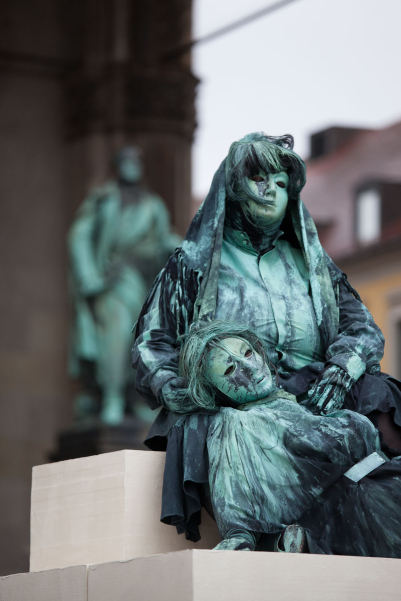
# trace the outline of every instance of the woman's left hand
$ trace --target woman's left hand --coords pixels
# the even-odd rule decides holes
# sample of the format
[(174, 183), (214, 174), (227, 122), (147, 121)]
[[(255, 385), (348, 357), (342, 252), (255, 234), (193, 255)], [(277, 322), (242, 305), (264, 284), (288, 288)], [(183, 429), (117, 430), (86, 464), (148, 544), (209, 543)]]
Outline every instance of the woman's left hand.
[(354, 379), (342, 368), (336, 365), (332, 365), (325, 370), (321, 376), (315, 383), (307, 395), (310, 397), (306, 405), (310, 409), (316, 414), (327, 414), (342, 408), (346, 395), (349, 391), (354, 383)]

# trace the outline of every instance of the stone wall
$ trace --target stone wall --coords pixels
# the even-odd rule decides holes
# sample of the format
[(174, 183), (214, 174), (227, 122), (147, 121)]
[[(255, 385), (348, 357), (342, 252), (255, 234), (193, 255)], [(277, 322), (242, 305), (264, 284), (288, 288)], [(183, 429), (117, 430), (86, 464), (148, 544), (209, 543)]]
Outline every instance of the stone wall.
[(71, 418), (72, 385), (66, 375), (69, 313), (67, 294), (65, 237), (75, 210), (90, 187), (104, 180), (110, 173), (110, 160), (116, 149), (126, 142), (137, 142), (143, 147), (147, 182), (166, 200), (178, 228), (184, 233), (190, 217), (191, 162), (190, 153), (195, 122), (194, 99), (196, 80), (191, 73), (189, 55), (166, 61), (161, 57), (166, 51), (190, 38), (191, 0), (154, 0), (144, 3), (137, 0), (3, 0), (0, 4), (0, 241), (1, 248), (0, 339), (0, 575), (28, 570), (29, 544), (29, 508), (32, 465), (46, 463), (58, 430), (69, 425)]

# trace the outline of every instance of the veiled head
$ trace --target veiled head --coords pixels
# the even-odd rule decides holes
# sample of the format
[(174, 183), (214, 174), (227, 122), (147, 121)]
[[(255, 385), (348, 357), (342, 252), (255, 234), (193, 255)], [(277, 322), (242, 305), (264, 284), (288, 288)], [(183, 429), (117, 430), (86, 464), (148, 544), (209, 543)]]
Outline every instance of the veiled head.
[(267, 136), (262, 133), (247, 134), (247, 136), (231, 145), (226, 162), (226, 185), (228, 200), (239, 202), (239, 206), (247, 220), (254, 226), (264, 228), (283, 219), (289, 201), (297, 198), (306, 181), (306, 168), (304, 162), (293, 150), (293, 138), (289, 135), (279, 137)]

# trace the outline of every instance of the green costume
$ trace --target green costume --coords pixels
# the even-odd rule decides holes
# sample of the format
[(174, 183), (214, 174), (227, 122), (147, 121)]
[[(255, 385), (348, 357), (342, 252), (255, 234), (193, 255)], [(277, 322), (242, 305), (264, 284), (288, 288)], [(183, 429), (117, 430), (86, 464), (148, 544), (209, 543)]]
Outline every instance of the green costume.
[(244, 323), (258, 331), (270, 353), (269, 358), (276, 366), (280, 358), (280, 369), (284, 372), (293, 372), (313, 362), (324, 361), (324, 349), (318, 327), (310, 293), (309, 273), (301, 250), (292, 247), (288, 242), (279, 238), (283, 232), (279, 232), (271, 250), (261, 256), (253, 247), (246, 233), (233, 230), (226, 226), (224, 230), (218, 287), (216, 319), (224, 319), (229, 315), (232, 322)]
[[(368, 419), (353, 412), (342, 410), (326, 416), (316, 416), (300, 405), (280, 397), (256, 406), (251, 404), (240, 411), (225, 406), (211, 421), (208, 432), (207, 445), (209, 460), (209, 481), (215, 517), (223, 540), (242, 530), (247, 533), (253, 532), (257, 543), (259, 534), (280, 532), (284, 528), (295, 523), (302, 523), (302, 516), (314, 506), (316, 498), (349, 468), (375, 451), (380, 451), (379, 434)], [(391, 544), (386, 550), (386, 556), (401, 556), (401, 538), (397, 537), (392, 555)], [(366, 555), (364, 541), (357, 540), (352, 553)], [(401, 509), (396, 509), (389, 518), (389, 522), (400, 518)], [(323, 548), (324, 540), (310, 541), (318, 548)], [(393, 497), (401, 493), (401, 486), (397, 485)], [(374, 536), (379, 539), (383, 532), (381, 528)], [(331, 516), (327, 515), (317, 519), (329, 521)]]
[[(178, 372), (178, 359), (191, 324), (218, 318), (253, 328), (266, 345), (268, 357), (278, 372), (278, 385), (302, 402), (311, 393), (310, 410), (293, 411), (294, 422), (288, 429), (296, 428), (296, 419), (304, 424), (306, 438), (303, 463), (317, 459), (324, 435), (315, 441), (307, 425), (313, 417), (312, 412), (329, 414), (342, 406), (373, 419), (376, 411), (394, 411), (396, 423), (401, 425), (401, 397), (397, 382), (379, 371), (383, 354), (384, 338), (346, 276), (334, 264), (321, 247), (312, 218), (298, 195), (306, 181), (300, 158), (292, 152), (292, 138), (271, 138), (262, 134), (252, 134), (233, 144), (227, 157), (216, 173), (208, 196), (195, 217), (182, 244), (155, 281), (136, 325), (136, 341), (133, 349), (134, 366), (137, 368), (137, 388), (153, 408), (163, 405), (146, 441), (151, 449), (167, 449), (162, 521), (175, 525), (192, 540), (199, 540), (200, 505), (206, 502), (201, 488), (210, 481), (211, 462), (223, 457), (223, 450), (243, 459), (243, 474), (254, 460), (250, 449), (262, 444), (263, 429), (275, 436), (271, 417), (259, 427), (254, 420), (256, 409), (239, 413), (224, 395), (215, 401), (211, 389), (208, 397), (198, 397), (191, 379)], [(350, 465), (364, 455), (360, 451), (364, 444), (366, 453), (377, 448), (377, 434), (368, 420), (358, 415), (351, 417), (349, 440), (352, 448), (346, 452)], [(338, 439), (333, 433), (333, 449), (326, 449), (324, 463), (337, 465), (330, 487), (347, 468), (343, 461), (343, 472), (332, 459)], [(333, 540), (315, 552), (340, 552)], [(268, 452), (264, 453), (266, 465), (259, 466), (268, 487)], [(262, 224), (264, 218), (276, 210), (276, 219), (271, 226)], [(332, 515), (334, 508), (322, 510), (320, 525)], [(360, 554), (375, 554), (373, 547), (360, 548)], [(376, 553), (388, 553), (388, 547), (377, 546)], [(288, 190), (288, 207), (280, 188)], [(348, 547), (350, 553), (359, 553), (352, 543)], [(239, 444), (240, 431), (249, 431)], [(273, 516), (272, 523), (286, 523)], [(268, 494), (264, 487), (259, 499)], [(358, 524), (358, 515), (349, 518)], [(227, 462), (227, 481), (231, 479)], [(253, 495), (244, 500), (244, 508)], [(361, 523), (361, 537), (366, 524)], [(318, 416), (323, 425), (326, 417)], [(286, 212), (277, 212), (277, 206)], [(330, 532), (339, 526), (336, 522)]]
[[(399, 528), (394, 528), (401, 516), (400, 496), (401, 492), (401, 457), (389, 461), (381, 452), (379, 434), (368, 418), (348, 410), (333, 411), (328, 415), (315, 415), (306, 407), (298, 404), (295, 397), (276, 388), (264, 358), (264, 347), (256, 335), (228, 322), (213, 321), (209, 324), (193, 326), (181, 354), (180, 373), (198, 384), (191, 392), (198, 402), (208, 396), (218, 405), (230, 399), (235, 407), (222, 406), (209, 420), (207, 439), (210, 493), (215, 518), (223, 541), (215, 549), (252, 550), (270, 534), (279, 533), (292, 524), (302, 524), (311, 552), (342, 552), (356, 555), (401, 556), (401, 534)], [(339, 497), (338, 484), (345, 488), (344, 495), (352, 495), (356, 479), (359, 484), (358, 497), (354, 499), (353, 511), (338, 512), (338, 505), (346, 504), (348, 499)], [(191, 416), (186, 427), (187, 437), (195, 426), (195, 416)], [(347, 533), (358, 521), (364, 526), (361, 532)], [(372, 470), (383, 469), (378, 480), (370, 479)], [(316, 526), (323, 531), (316, 537)], [(373, 462), (365, 469), (366, 461)], [(324, 494), (326, 503), (320, 503)]]

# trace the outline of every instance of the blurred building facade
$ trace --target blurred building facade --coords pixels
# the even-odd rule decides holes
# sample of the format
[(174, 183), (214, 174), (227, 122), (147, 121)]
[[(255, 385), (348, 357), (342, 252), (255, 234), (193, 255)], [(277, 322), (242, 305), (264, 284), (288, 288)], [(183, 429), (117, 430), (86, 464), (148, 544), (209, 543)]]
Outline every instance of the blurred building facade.
[(0, 320), (0, 575), (28, 571), (31, 466), (46, 462), (57, 432), (71, 421), (72, 387), (66, 376), (69, 312), (67, 290), (65, 236), (76, 209), (90, 188), (109, 177), (110, 162), (115, 151), (125, 143), (137, 143), (143, 150), (146, 182), (166, 201), (178, 232), (185, 232), (191, 213), (191, 147), (195, 124), (194, 97), (197, 80), (191, 72), (190, 55), (165, 55), (191, 37), (191, 0), (13, 0), (0, 3), (0, 133), (0, 232), (2, 285)]
[(307, 182), (303, 194), (303, 199), (315, 220), (322, 244), (334, 261), (347, 275), (351, 283), (359, 292), (363, 301), (372, 313), (376, 322), (382, 330), (386, 340), (385, 354), (381, 369), (401, 379), (401, 121), (391, 126), (380, 130), (366, 130), (354, 128), (333, 127), (312, 135), (310, 158), (307, 163)]

